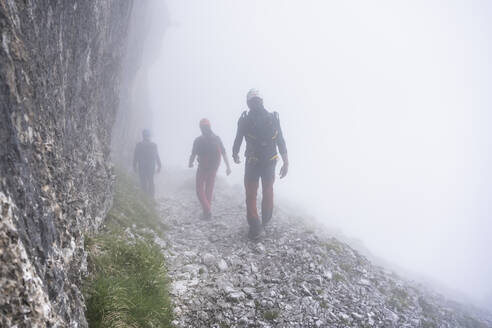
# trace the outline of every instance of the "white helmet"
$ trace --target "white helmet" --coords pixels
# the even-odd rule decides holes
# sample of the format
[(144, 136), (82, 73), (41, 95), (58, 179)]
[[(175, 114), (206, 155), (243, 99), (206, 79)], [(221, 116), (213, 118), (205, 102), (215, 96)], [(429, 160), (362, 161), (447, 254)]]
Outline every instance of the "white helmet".
[(257, 89), (250, 89), (247, 94), (247, 101), (251, 100), (253, 98), (258, 98), (262, 99), (262, 97), (260, 93)]

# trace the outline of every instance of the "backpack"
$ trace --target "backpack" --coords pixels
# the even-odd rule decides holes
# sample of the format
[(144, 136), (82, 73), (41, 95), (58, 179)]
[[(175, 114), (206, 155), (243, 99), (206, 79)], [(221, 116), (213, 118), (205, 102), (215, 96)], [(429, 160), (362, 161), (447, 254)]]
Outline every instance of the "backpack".
[(277, 154), (276, 146), (280, 123), (279, 122), (279, 117), (277, 112), (267, 113), (263, 116), (255, 117), (246, 111), (242, 114), (241, 118), (244, 125), (244, 133), (247, 144), (246, 156), (262, 161), (273, 159)]

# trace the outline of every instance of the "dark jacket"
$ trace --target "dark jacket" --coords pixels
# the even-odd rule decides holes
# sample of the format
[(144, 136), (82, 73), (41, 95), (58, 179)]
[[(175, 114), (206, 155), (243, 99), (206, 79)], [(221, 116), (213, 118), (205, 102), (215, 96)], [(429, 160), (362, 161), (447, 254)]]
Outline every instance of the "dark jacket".
[(245, 156), (247, 161), (250, 161), (263, 163), (274, 160), (278, 157), (277, 149), (280, 154), (287, 154), (287, 149), (280, 124), (278, 112), (271, 113), (264, 109), (261, 110), (245, 112), (244, 111), (238, 122), (238, 127), (236, 136), (233, 147), (233, 156), (239, 153), (243, 138), (246, 139), (246, 147)]
[(197, 156), (199, 164), (199, 169), (214, 170), (218, 169), (221, 161), (221, 155), (225, 154), (225, 149), (221, 140), (217, 135), (212, 133), (208, 135), (202, 135), (198, 137), (194, 140), (192, 151), (192, 156)]
[(143, 140), (137, 144), (135, 149), (134, 156), (133, 165), (134, 169), (140, 172), (150, 173), (154, 173), (156, 169), (156, 164), (160, 169), (161, 165), (161, 162), (158, 154), (157, 145), (152, 142), (147, 140)]

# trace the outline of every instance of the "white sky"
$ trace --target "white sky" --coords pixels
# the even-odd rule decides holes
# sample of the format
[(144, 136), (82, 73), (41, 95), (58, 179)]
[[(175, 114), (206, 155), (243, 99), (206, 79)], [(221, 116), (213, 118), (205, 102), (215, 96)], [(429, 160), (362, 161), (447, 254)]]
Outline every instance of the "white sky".
[[(230, 155), (237, 119), (245, 108), (246, 91), (253, 87), (262, 91), (267, 109), (279, 111), (290, 155), (291, 169), (288, 177), (276, 184), (277, 191), (333, 226), (340, 227), (347, 235), (360, 239), (376, 255), (409, 269), (432, 277), (477, 299), (488, 297), (492, 308), (491, 204), (492, 188), (491, 124), (492, 120), (492, 52), (492, 1), (324, 1), (250, 0), (246, 1), (216, 0), (168, 0), (172, 26), (166, 30), (161, 53), (148, 76), (150, 98), (155, 114), (153, 129), (164, 163), (185, 167), (193, 139), (199, 134), (198, 122), (201, 117), (210, 118), (215, 132), (221, 136)], [(240, 181), (243, 168), (235, 165), (232, 181)]]

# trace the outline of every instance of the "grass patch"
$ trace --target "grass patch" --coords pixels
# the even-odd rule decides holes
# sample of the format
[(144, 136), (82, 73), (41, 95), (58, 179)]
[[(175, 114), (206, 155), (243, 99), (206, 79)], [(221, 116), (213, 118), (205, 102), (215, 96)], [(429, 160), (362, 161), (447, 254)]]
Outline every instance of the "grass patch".
[(268, 310), (264, 312), (263, 315), (264, 318), (269, 321), (273, 321), (278, 318), (279, 314), (280, 314), (278, 310)]
[(423, 297), (419, 297), (418, 299), (418, 303), (420, 306), (424, 315), (427, 317), (433, 318), (437, 313), (438, 312), (434, 305), (433, 305), (425, 300)]
[(408, 294), (405, 289), (397, 287), (393, 288), (391, 292), (391, 296), (388, 302), (388, 303), (392, 308), (397, 310), (398, 311), (404, 311), (404, 309), (408, 307), (410, 303), (410, 299)]
[(336, 271), (333, 275), (333, 280), (338, 283), (341, 282), (345, 282), (346, 280), (344, 276), (337, 272)]
[(353, 269), (353, 267), (348, 263), (340, 263), (339, 266), (342, 270), (348, 273), (350, 273)]
[(343, 248), (342, 247), (338, 242), (338, 241), (333, 238), (332, 237), (331, 241), (324, 244), (325, 248), (328, 253), (331, 251), (333, 251), (338, 254), (342, 253), (343, 252)]
[[(91, 328), (120, 327), (171, 327), (172, 311), (168, 290), (168, 278), (164, 258), (159, 246), (153, 242), (151, 234), (139, 232), (140, 229), (151, 229), (162, 235), (162, 229), (152, 201), (146, 198), (139, 192), (131, 178), (119, 172), (116, 182), (116, 190), (113, 206), (105, 222), (104, 230), (97, 236), (86, 238), (90, 276), (85, 283), (86, 317)], [(136, 237), (130, 239), (125, 231), (128, 227)]]
[(127, 228), (144, 229), (146, 228), (154, 230), (159, 235), (161, 236), (166, 227), (159, 219), (155, 206), (154, 201), (146, 196), (136, 185), (136, 181), (130, 176), (117, 169), (117, 177), (115, 183), (115, 187), (113, 205), (105, 220), (105, 229), (116, 233)]

